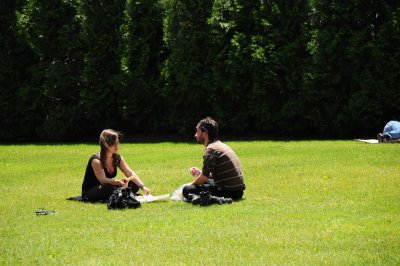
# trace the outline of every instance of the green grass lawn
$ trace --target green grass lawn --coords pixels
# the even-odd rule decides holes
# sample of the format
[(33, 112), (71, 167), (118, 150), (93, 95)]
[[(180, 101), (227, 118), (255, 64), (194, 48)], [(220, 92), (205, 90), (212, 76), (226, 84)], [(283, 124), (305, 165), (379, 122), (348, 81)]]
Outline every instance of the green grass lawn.
[[(109, 211), (105, 204), (92, 204), (68, 201), (67, 197), (79, 195), (84, 172), (89, 157), (98, 150), (98, 145), (0, 145), (0, 205), (1, 265), (29, 265), (33, 264), (68, 265), (230, 265), (400, 265), (400, 144), (369, 145), (351, 141), (307, 141), (285, 142), (256, 141), (251, 142), (227, 142), (236, 152), (242, 162), (247, 187), (244, 200), (230, 205), (194, 206), (185, 202), (164, 201), (141, 204), (143, 208), (117, 211)], [(130, 165), (155, 195), (170, 193), (182, 184), (191, 181), (188, 170), (192, 166), (201, 166), (204, 147), (198, 144), (176, 143), (134, 144), (121, 143), (120, 152)], [(41, 207), (57, 211), (54, 215), (36, 216), (35, 211)]]

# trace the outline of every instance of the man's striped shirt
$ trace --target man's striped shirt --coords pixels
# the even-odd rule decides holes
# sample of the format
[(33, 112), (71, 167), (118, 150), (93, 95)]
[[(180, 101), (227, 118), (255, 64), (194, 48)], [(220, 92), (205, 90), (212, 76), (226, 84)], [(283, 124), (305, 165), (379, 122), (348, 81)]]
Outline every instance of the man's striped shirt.
[(203, 167), (202, 171), (203, 175), (208, 177), (214, 180), (215, 185), (221, 188), (221, 189), (233, 191), (240, 190), (244, 190), (245, 186), (242, 169), (240, 162), (238, 158), (232, 149), (227, 145), (218, 140), (208, 143), (203, 156)]

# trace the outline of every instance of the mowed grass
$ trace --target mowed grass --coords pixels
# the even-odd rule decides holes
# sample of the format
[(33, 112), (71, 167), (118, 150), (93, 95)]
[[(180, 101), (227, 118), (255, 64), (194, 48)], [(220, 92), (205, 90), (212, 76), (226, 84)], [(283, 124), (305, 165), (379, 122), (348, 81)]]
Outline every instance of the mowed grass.
[[(400, 265), (400, 145), (394, 144), (369, 145), (351, 141), (304, 141), (288, 142), (254, 141), (250, 142), (226, 142), (234, 149), (241, 160), (247, 186), (244, 200), (230, 205), (216, 205), (204, 207), (169, 200), (142, 204), (142, 208), (117, 211), (109, 211), (105, 204), (91, 204), (67, 201), (67, 197), (79, 195), (84, 172), (89, 157), (98, 150), (98, 145), (0, 145), (0, 205), (1, 265), (202, 265)], [(120, 153), (155, 195), (170, 193), (182, 184), (191, 181), (188, 170), (191, 166), (201, 166), (204, 147), (193, 143), (159, 143), (149, 144), (121, 143)], [(35, 216), (36, 208), (55, 209), (55, 215)]]

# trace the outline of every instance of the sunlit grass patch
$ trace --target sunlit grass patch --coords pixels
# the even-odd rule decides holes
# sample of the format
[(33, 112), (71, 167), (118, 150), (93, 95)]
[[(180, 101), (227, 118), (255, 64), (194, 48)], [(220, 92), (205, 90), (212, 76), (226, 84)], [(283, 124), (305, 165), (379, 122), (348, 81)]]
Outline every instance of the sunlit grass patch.
[[(182, 202), (164, 201), (143, 204), (142, 208), (133, 210), (109, 211), (105, 204), (91, 204), (67, 201), (66, 198), (80, 194), (84, 171), (89, 157), (98, 150), (98, 145), (14, 145), (0, 146), (1, 186), (0, 200), (1, 264), (12, 265), (43, 264), (88, 265), (109, 264), (126, 265), (139, 264), (162, 265), (251, 265), (279, 264), (305, 265), (355, 265), (376, 264), (395, 265), (400, 263), (400, 176), (399, 145), (370, 145), (349, 141), (309, 141), (287, 142), (256, 141), (252, 142), (228, 142), (238, 155), (242, 163), (247, 187), (244, 200), (229, 205), (197, 206)], [(191, 180), (187, 170), (192, 166), (201, 166), (204, 146), (185, 143), (123, 144), (121, 146), (121, 153), (133, 169), (152, 190), (154, 195), (170, 193), (182, 184)], [(55, 210), (55, 214), (35, 216), (36, 208), (45, 208)]]

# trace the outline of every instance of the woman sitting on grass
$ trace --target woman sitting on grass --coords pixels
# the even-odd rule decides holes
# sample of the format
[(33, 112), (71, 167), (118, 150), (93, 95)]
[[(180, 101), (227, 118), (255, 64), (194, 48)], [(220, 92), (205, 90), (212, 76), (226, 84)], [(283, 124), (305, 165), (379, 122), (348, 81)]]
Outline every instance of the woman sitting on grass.
[[(118, 154), (120, 133), (111, 129), (104, 129), (100, 135), (99, 143), (101, 148), (100, 152), (93, 155), (89, 160), (86, 170), (82, 186), (82, 198), (85, 200), (94, 202), (99, 201), (108, 200), (115, 189), (126, 186), (132, 187), (132, 192), (136, 193), (140, 187), (147, 196), (151, 191), (143, 183), (128, 165), (122, 156)], [(117, 167), (124, 173), (126, 177), (118, 180), (113, 179), (117, 174)], [(132, 181), (128, 181), (129, 177)]]

